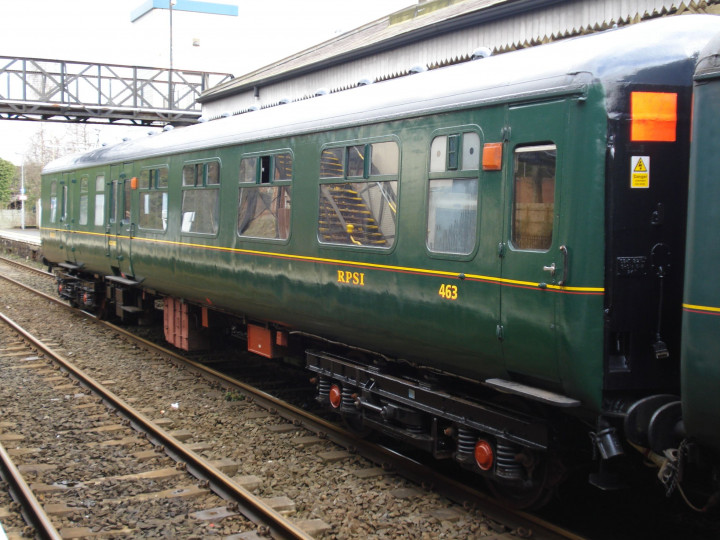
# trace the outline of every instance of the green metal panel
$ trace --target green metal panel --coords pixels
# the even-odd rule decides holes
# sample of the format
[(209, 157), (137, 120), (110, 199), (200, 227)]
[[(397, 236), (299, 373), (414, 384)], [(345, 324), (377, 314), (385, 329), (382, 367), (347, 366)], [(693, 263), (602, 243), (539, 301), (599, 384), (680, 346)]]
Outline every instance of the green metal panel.
[(720, 133), (717, 113), (720, 109), (720, 68), (709, 74), (696, 82), (695, 93), (693, 139), (691, 158), (687, 248), (684, 303), (681, 378), (683, 402), (683, 419), (688, 433), (705, 441), (720, 449), (720, 393), (716, 382), (720, 379), (720, 350), (717, 345), (720, 334), (720, 281), (715, 270), (720, 262), (720, 244), (717, 233), (720, 226), (720, 181), (720, 154), (717, 150)]

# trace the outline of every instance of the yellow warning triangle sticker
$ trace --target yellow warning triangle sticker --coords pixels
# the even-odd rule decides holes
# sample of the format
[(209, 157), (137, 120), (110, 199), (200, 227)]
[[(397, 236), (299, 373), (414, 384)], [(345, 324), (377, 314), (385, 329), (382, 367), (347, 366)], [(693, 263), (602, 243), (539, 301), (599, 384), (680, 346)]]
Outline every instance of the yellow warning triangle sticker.
[(637, 163), (633, 171), (634, 172), (647, 172), (647, 169), (642, 159), (643, 158), (639, 158)]

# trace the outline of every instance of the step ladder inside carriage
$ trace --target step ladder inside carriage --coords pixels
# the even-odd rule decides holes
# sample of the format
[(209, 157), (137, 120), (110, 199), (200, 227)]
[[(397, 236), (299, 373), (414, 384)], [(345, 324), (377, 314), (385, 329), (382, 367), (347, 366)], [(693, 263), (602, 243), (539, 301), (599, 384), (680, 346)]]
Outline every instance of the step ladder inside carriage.
[[(321, 184), (320, 189), (319, 214), (319, 237), (322, 242), (382, 247), (392, 245), (395, 233), (394, 222), (388, 230), (383, 230), (382, 223), (385, 208), (390, 208), (392, 212), (396, 213), (396, 195), (386, 182), (374, 182), (363, 179), (364, 181), (332, 184)], [(321, 177), (325, 178), (330, 177), (343, 178), (343, 164), (337, 155), (324, 152), (321, 164)]]

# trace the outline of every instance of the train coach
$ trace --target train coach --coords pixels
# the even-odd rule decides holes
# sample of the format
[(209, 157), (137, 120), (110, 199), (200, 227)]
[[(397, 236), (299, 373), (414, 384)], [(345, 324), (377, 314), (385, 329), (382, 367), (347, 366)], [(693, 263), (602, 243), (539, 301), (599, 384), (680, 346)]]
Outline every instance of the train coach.
[(690, 435), (677, 449), (676, 462), (691, 460), (698, 446), (715, 448), (715, 454), (702, 453), (694, 459), (717, 460), (720, 447), (720, 395), (717, 390), (720, 379), (720, 351), (718, 347), (720, 332), (720, 286), (712, 270), (720, 259), (720, 244), (715, 233), (720, 225), (720, 211), (717, 205), (720, 195), (717, 179), (720, 168), (720, 156), (717, 151), (720, 140), (720, 126), (717, 121), (720, 114), (720, 35), (701, 52), (695, 75), (694, 115), (691, 151), (687, 241), (683, 311), (681, 377), (681, 405), (674, 399), (667, 399), (659, 413), (682, 421), (684, 432)]
[[(598, 466), (590, 481), (605, 490), (623, 482), (618, 465), (634, 446), (673, 471), (682, 439), (679, 414), (655, 414), (680, 398), (680, 355), (693, 73), (699, 53), (720, 29), (716, 16), (684, 16), (650, 22), (438, 69), (347, 91), (254, 111), (57, 160), (44, 168), (42, 184), (42, 248), (48, 263), (58, 267), (58, 292), (75, 304), (120, 319), (147, 317), (162, 307), (167, 340), (183, 350), (208, 346), (214, 333), (240, 326), (247, 331), (249, 351), (271, 358), (302, 355), (317, 384), (319, 400), (359, 430), (375, 429), (484, 476), (497, 495), (518, 507), (542, 504), (573, 459), (597, 456)], [(665, 474), (667, 484), (677, 483), (677, 475)]]

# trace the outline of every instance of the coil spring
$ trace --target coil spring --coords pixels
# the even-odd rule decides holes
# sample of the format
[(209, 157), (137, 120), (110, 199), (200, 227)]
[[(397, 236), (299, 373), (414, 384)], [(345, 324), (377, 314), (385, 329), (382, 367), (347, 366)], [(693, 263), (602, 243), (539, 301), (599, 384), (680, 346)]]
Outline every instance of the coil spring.
[(352, 396), (354, 392), (353, 389), (344, 386), (342, 389), (341, 400), (341, 410), (345, 412), (357, 412), (355, 405), (355, 401)]
[(318, 392), (317, 401), (321, 403), (326, 403), (329, 399), (329, 393), (331, 385), (331, 381), (328, 379), (320, 376), (318, 384)]
[(518, 453), (517, 447), (505, 441), (499, 439), (496, 444), (496, 475), (508, 480), (521, 480), (525, 477), (522, 465), (517, 461), (515, 457)]
[(472, 455), (474, 454), (474, 450), (477, 438), (476, 434), (464, 427), (458, 427), (458, 436), (457, 451), (459, 454)]

